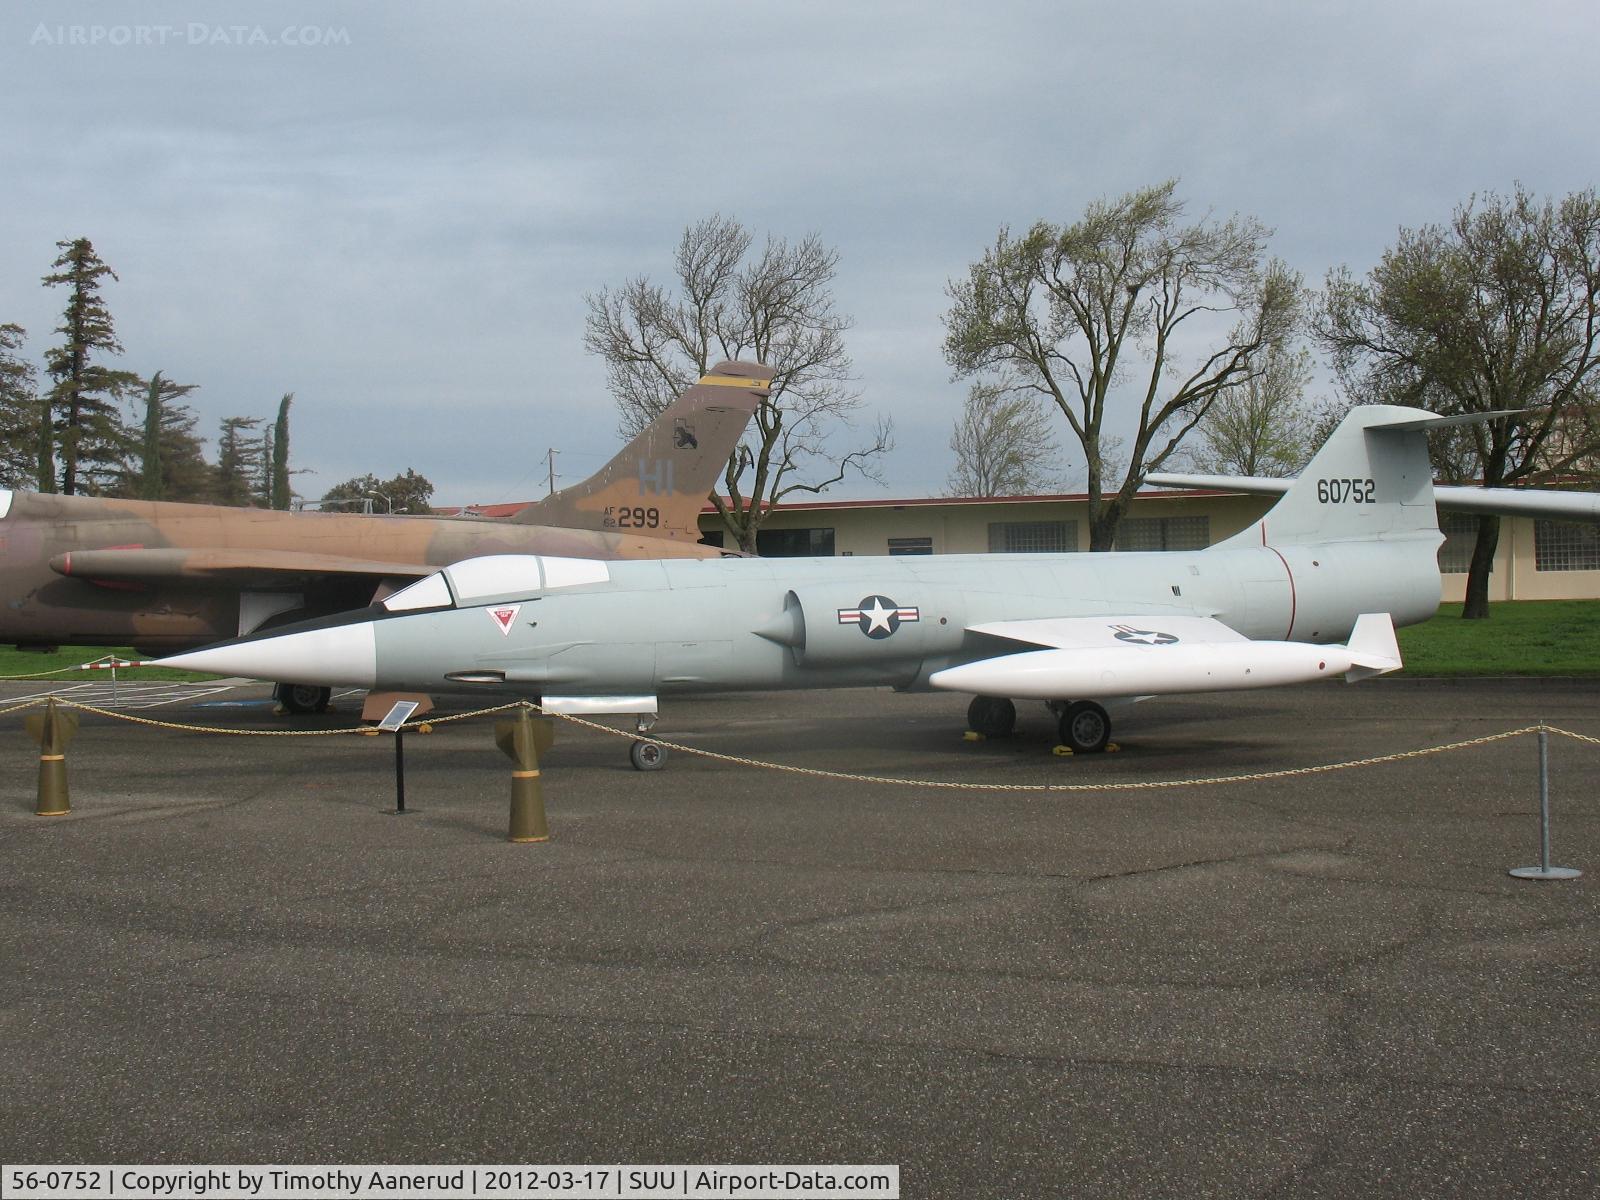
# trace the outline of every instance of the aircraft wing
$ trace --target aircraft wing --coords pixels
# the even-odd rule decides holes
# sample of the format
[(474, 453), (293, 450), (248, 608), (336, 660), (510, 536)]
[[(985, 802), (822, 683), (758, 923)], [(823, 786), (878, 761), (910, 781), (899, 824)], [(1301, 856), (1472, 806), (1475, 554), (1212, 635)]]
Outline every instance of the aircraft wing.
[[(1600, 493), (1528, 488), (1488, 488), (1436, 484), (1433, 488), (1437, 507), (1441, 510), (1474, 514), (1518, 516), (1574, 521), (1600, 521)], [(1275, 496), (1284, 494), (1295, 480), (1282, 478), (1161, 473), (1148, 476), (1146, 482), (1159, 487), (1230, 491)]]
[(1049, 648), (1068, 649), (1115, 648), (1146, 643), (1140, 633), (1155, 631), (1172, 642), (1181, 637), (1189, 642), (1214, 644), (1248, 641), (1245, 637), (1213, 618), (1192, 616), (1150, 617), (1097, 617), (1050, 618), (980, 623), (968, 627), (969, 631)]
[(345, 556), (267, 549), (116, 548), (65, 552), (50, 559), (49, 566), (59, 574), (72, 578), (113, 583), (163, 583), (181, 581), (193, 584), (235, 588), (250, 587), (282, 588), (339, 577), (420, 579), (437, 568), (423, 564), (374, 561)]
[(1346, 646), (1251, 640), (1213, 618), (1191, 616), (1099, 616), (992, 622), (969, 626), (969, 631), (1046, 648), (999, 655), (932, 673), (928, 682), (935, 688), (985, 695), (1053, 701), (1249, 689), (1317, 679), (1343, 672), (1348, 682), (1399, 669), (1401, 660), (1390, 615), (1381, 613), (1359, 616)]

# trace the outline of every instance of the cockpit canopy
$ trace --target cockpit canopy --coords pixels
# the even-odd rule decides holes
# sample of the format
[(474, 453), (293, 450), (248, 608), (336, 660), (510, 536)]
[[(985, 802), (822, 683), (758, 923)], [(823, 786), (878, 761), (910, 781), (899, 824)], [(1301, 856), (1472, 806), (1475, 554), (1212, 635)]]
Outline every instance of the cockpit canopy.
[(495, 555), (462, 560), (391, 595), (380, 603), (387, 611), (396, 612), (455, 607), (471, 607), (511, 599), (520, 599), (556, 589), (609, 582), (609, 567), (602, 561), (547, 556)]

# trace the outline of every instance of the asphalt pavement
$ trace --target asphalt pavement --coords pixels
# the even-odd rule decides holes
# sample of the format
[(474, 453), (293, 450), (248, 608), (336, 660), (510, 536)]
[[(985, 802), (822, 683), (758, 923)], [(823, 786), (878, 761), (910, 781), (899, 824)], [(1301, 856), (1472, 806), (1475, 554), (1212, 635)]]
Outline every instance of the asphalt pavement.
[[(1277, 773), (1482, 737), (1541, 722), (1600, 738), (1597, 681), (1384, 681), (1155, 701), (1118, 716), (1117, 754), (1058, 758), (1044, 709), (1026, 708), (1016, 737), (966, 742), (961, 697), (842, 691), (668, 702), (658, 734), (715, 753), (824, 771), (1011, 789), (860, 782), (675, 753), (659, 773), (631, 769), (625, 739), (562, 726), (543, 773), (551, 842), (506, 842), (510, 768), (484, 718), (405, 737), (408, 815), (395, 816), (391, 738), (198, 735), (87, 714), (68, 754), (73, 812), (34, 817), (36, 752), (13, 714), (0, 772), (0, 1159), (6, 1162), (381, 1163), (899, 1163), (903, 1196), (1594, 1196), (1600, 1189), (1599, 744), (1551, 738), (1554, 862), (1586, 871), (1575, 882), (1519, 882), (1506, 869), (1539, 862), (1536, 740), (1529, 735), (1337, 772)], [(350, 726), (355, 708), (288, 725), (247, 688), (165, 700), (138, 717), (260, 733)], [(1275, 779), (1118, 791), (1104, 786), (1246, 774)]]

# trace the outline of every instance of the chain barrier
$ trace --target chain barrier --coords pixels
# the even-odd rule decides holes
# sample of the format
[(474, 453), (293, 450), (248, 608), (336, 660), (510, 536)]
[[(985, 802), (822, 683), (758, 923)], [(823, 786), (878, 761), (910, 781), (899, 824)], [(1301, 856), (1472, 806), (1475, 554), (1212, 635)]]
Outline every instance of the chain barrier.
[[(1600, 739), (1548, 724), (1538, 724), (1424, 748), (1325, 764), (1268, 771), (1177, 780), (1111, 781), (1096, 783), (982, 783), (870, 775), (811, 768), (721, 753), (657, 738), (645, 739), (672, 751), (726, 764), (842, 782), (977, 792), (1091, 792), (1142, 791), (1270, 781), (1376, 766), (1452, 752), (1542, 732), (1600, 746)], [(245, 730), (162, 721), (57, 697), (57, 705), (140, 726), (190, 733), (230, 736), (289, 738), (370, 735), (375, 726), (312, 730)], [(566, 713), (549, 713), (533, 702), (519, 701), (467, 712), (405, 722), (400, 728), (409, 730), (468, 720), (524, 708), (609, 736), (635, 740), (641, 735)], [(50, 697), (41, 697), (0, 709), (0, 717), (45, 704)]]
[(149, 667), (151, 663), (140, 660), (122, 660), (113, 655), (107, 655), (86, 663), (69, 665), (57, 668), (14, 675), (0, 675), (0, 681), (18, 681), (41, 680), (49, 676), (59, 675), (77, 671), (96, 670), (111, 670), (128, 669), (133, 670)]
[[(1253, 773), (1174, 780), (1087, 783), (1005, 784), (913, 779), (845, 773), (739, 757), (653, 738), (648, 739), (670, 750), (730, 764), (840, 781), (952, 790), (1038, 792), (1093, 792), (1150, 790), (1267, 781), (1366, 767), (1435, 755), (1545, 731), (1600, 745), (1600, 739), (1541, 724), (1436, 746), (1328, 764)], [(568, 714), (553, 714), (580, 726), (621, 737), (635, 737), (627, 732)]]
[[(169, 722), (104, 708), (56, 695), (57, 707), (77, 710), (135, 725), (181, 732), (228, 736), (292, 738), (358, 735), (369, 735), (377, 730), (375, 726), (359, 726), (331, 729), (303, 730), (252, 730)], [(490, 715), (521, 707), (519, 701), (498, 706), (433, 718), (425, 717), (404, 723), (400, 729), (411, 730)], [(29, 708), (43, 706), (53, 697), (37, 697), (11, 707), (0, 709), (0, 717)]]

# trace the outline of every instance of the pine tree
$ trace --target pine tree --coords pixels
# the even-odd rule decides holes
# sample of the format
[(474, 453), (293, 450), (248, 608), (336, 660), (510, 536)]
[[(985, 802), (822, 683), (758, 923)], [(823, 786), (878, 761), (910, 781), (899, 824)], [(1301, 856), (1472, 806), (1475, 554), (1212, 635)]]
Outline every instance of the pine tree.
[(216, 502), (226, 506), (243, 507), (251, 505), (255, 497), (261, 447), (260, 438), (250, 434), (260, 423), (258, 418), (229, 417), (223, 420), (218, 445), (218, 459), (215, 473), (216, 483)]
[[(87, 237), (56, 243), (61, 253), (42, 282), (47, 286), (67, 285), (70, 290), (61, 325), (55, 330), (66, 340), (46, 353), (46, 368), (54, 383), (48, 395), (54, 438), (60, 454), (60, 490), (65, 494), (102, 491), (124, 475), (126, 460), (134, 443), (119, 409), (123, 393), (139, 384), (136, 375), (98, 365), (93, 357), (122, 353), (109, 312), (99, 291), (103, 277), (118, 278), (99, 257)], [(48, 447), (40, 446), (39, 461), (42, 485)]]
[(113, 494), (156, 500), (204, 502), (210, 499), (214, 485), (212, 469), (205, 459), (201, 441), (193, 431), (198, 420), (187, 406), (177, 402), (196, 389), (197, 385), (175, 383), (157, 372), (145, 387), (146, 405), (142, 447), (136, 469), (131, 463)]
[(38, 458), (39, 406), (34, 366), (19, 356), (26, 330), (15, 324), (0, 325), (0, 487), (12, 488), (30, 485), (35, 480)]
[[(214, 469), (205, 457), (202, 439), (194, 432), (198, 419), (187, 406), (175, 403), (170, 395), (163, 401), (161, 440), (164, 500), (194, 503), (208, 503), (214, 500), (216, 482)], [(186, 392), (194, 385), (182, 385)]]
[(45, 396), (36, 401), (36, 432), (37, 460), (35, 466), (35, 481), (38, 492), (45, 494), (52, 494), (58, 491), (55, 473), (55, 466), (53, 409), (49, 397)]

